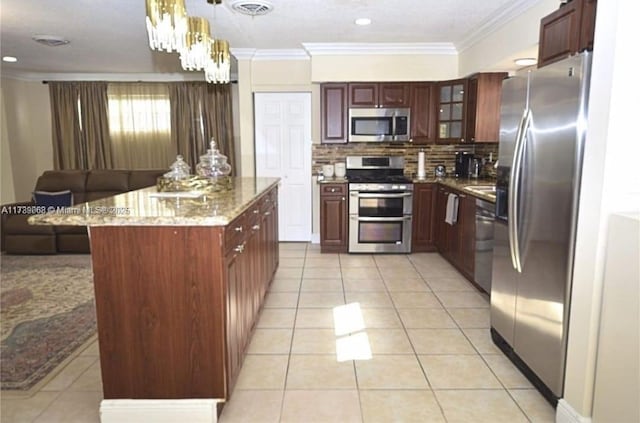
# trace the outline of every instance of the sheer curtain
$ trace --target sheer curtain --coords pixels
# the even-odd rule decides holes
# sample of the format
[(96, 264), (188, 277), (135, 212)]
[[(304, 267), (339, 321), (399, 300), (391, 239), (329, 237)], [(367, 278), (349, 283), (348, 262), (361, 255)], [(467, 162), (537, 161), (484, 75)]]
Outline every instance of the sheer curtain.
[(232, 108), (231, 84), (209, 84), (205, 82), (178, 82), (169, 84), (171, 111), (172, 147), (176, 154), (181, 154), (193, 169), (197, 163), (200, 155), (204, 153), (208, 147), (211, 137), (215, 138), (219, 151), (227, 156), (232, 167), (233, 174), (235, 174), (235, 155), (233, 139)]
[(161, 83), (110, 83), (108, 88), (109, 122), (110, 136), (112, 144), (113, 161), (116, 168), (135, 169), (162, 168), (168, 168), (175, 159), (172, 148), (171, 139), (171, 126), (169, 96), (169, 90), (167, 84)]
[(113, 164), (111, 153), (108, 124), (107, 103), (107, 82), (50, 82), (49, 86), (52, 116), (52, 138), (54, 154), (54, 168), (59, 169), (99, 169), (112, 168)]

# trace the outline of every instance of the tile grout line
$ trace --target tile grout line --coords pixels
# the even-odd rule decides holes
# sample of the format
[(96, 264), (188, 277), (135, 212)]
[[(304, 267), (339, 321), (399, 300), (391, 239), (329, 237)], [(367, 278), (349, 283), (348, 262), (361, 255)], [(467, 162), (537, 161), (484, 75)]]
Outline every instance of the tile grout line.
[[(531, 422), (529, 415), (524, 411), (520, 405), (512, 395), (502, 381), (494, 371), (478, 348), (471, 340), (457, 321), (450, 312), (448, 307), (444, 305), (439, 297), (434, 293), (434, 295), (442, 305), (445, 311), (465, 338), (471, 345), (473, 347), (477, 354), (473, 354), (480, 356), (480, 358), (502, 387), (502, 388), (512, 400), (523, 414), (527, 420)], [(415, 263), (411, 260), (410, 260), (414, 266), (415, 268)], [(422, 273), (418, 272), (421, 276), (422, 276)], [(435, 397), (435, 391), (434, 394)], [(436, 399), (437, 402), (437, 396)]]
[(284, 385), (282, 391), (282, 395), (280, 407), (280, 415), (278, 420), (282, 422), (283, 415), (285, 402), (285, 397), (287, 389), (287, 384), (289, 377), (289, 372), (291, 363), (292, 349), (295, 336), (295, 331), (299, 308), (301, 291), (302, 287), (302, 282), (304, 279), (304, 271), (306, 266), (307, 254), (308, 245), (305, 245), (305, 252), (303, 260), (302, 272), (300, 276), (300, 282), (298, 286), (297, 299), (290, 343), (289, 348), (289, 353), (287, 359), (287, 364), (285, 372), (285, 376)]

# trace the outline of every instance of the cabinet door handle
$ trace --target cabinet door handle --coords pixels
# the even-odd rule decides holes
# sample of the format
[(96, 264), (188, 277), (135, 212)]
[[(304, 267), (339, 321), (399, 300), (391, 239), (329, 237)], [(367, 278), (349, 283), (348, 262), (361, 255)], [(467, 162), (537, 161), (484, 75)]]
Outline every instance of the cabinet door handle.
[(234, 248), (234, 252), (235, 251), (239, 253), (241, 253), (243, 252), (245, 247), (244, 243), (242, 244), (241, 244)]
[(253, 212), (254, 214), (258, 214), (259, 213), (259, 209), (254, 209)]
[(341, 201), (345, 201), (345, 197), (343, 197), (342, 196)]
[(258, 224), (255, 225), (251, 228), (254, 230), (258, 230), (260, 229), (260, 225)]
[(336, 190), (335, 188), (331, 188), (331, 192), (333, 193), (337, 191)]
[(235, 231), (238, 232), (243, 232), (243, 227), (241, 226), (237, 226), (239, 227), (235, 227)]
[(272, 214), (270, 213), (272, 212), (268, 211), (263, 214), (266, 216), (268, 216)]

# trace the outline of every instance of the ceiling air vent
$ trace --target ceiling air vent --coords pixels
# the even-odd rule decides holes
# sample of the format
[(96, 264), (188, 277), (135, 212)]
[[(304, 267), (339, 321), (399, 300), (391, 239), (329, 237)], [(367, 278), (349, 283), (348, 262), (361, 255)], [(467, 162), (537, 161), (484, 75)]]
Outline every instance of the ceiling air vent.
[(250, 15), (250, 16), (265, 15), (273, 10), (273, 5), (266, 1), (259, 0), (255, 1), (244, 0), (240, 0), (232, 3), (231, 5), (232, 9), (243, 14)]
[(55, 47), (65, 45), (70, 43), (70, 41), (59, 36), (51, 35), (35, 35), (31, 38), (35, 41), (46, 46), (51, 47)]

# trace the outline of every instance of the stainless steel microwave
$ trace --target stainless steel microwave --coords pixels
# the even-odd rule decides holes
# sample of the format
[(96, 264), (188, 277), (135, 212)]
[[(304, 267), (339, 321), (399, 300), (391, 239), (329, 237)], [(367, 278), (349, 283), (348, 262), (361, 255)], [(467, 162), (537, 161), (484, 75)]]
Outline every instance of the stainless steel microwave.
[(351, 108), (349, 111), (349, 142), (402, 142), (409, 141), (410, 121), (410, 108)]

